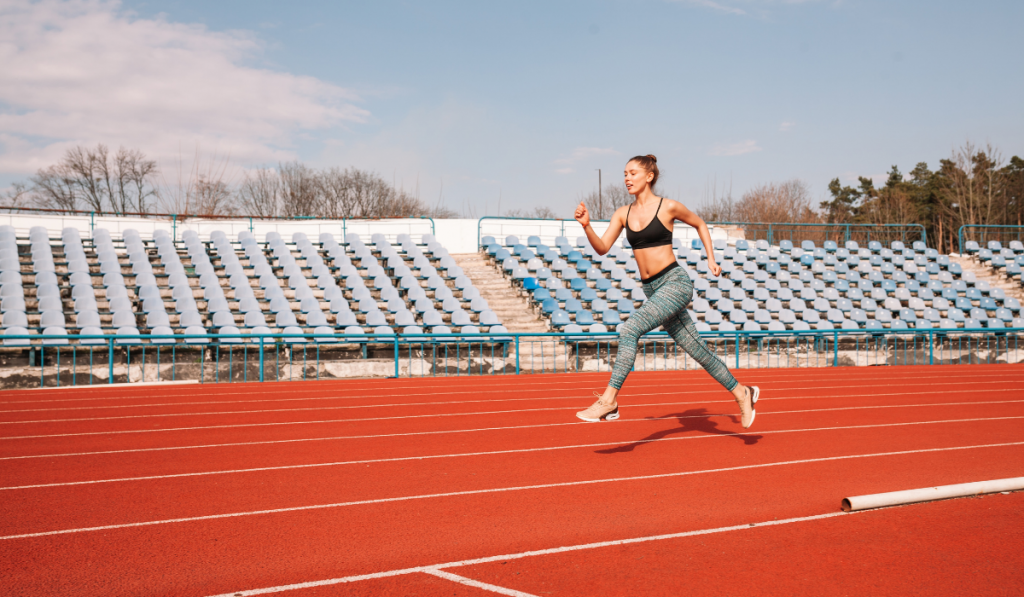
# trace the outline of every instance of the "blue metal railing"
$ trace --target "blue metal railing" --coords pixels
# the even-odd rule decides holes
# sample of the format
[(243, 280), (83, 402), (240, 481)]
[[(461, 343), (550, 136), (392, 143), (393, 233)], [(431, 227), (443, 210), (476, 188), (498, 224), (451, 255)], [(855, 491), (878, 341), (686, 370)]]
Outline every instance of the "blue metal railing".
[[(865, 243), (876, 240), (900, 240), (905, 243), (917, 240), (927, 243), (927, 236), (925, 226), (918, 224), (835, 224), (813, 223), (772, 223), (717, 221), (708, 221), (707, 226), (733, 226), (742, 227), (747, 233), (747, 240), (755, 240), (763, 236), (771, 245), (777, 245), (780, 240), (789, 240), (797, 242), (807, 236), (797, 233), (802, 230), (820, 231), (825, 240), (835, 240), (842, 243), (851, 240), (858, 240)], [(536, 229), (529, 234), (543, 239), (565, 236), (566, 224), (579, 227), (574, 219), (554, 219), (548, 220), (536, 218), (484, 216), (478, 220), (477, 235), (478, 250), (482, 245), (483, 230), (487, 222), (516, 226), (516, 222), (535, 222)], [(499, 225), (498, 230), (490, 233), (501, 236), (505, 234), (504, 226)], [(609, 220), (591, 220), (595, 223), (607, 223)]]
[[(150, 336), (3, 336), (8, 373), (0, 383), (0, 388), (77, 386), (131, 382), (193, 380), (202, 383), (302, 380), (365, 376), (410, 377), (610, 371), (617, 353), (617, 333), (568, 333), (424, 334), (347, 336), (310, 334)], [(732, 368), (819, 367), (853, 365), (916, 365), (1024, 362), (1024, 328), (958, 329), (767, 331), (702, 332), (710, 348)], [(699, 365), (675, 345), (670, 336), (662, 332), (645, 335), (639, 343), (635, 370), (651, 371), (698, 369)]]
[[(575, 219), (547, 219), (539, 218), (517, 217), (485, 216), (478, 219), (477, 230), (477, 245), (479, 250), (482, 245), (483, 229), (486, 222), (494, 222), (498, 223), (507, 222), (511, 224), (518, 222), (535, 222), (536, 232), (529, 235), (552, 239), (551, 244), (556, 236), (565, 236), (566, 224), (579, 226)], [(592, 219), (591, 223), (606, 223), (610, 220)], [(500, 231), (492, 233), (504, 237), (504, 232)], [(521, 231), (517, 235), (524, 235)], [(523, 240), (525, 245), (525, 237)]]
[(980, 230), (980, 236), (979, 242), (984, 249), (988, 236), (997, 236), (997, 240), (1003, 242), (1010, 240), (1024, 241), (1024, 226), (1008, 225), (963, 225), (958, 229), (959, 251), (961, 255), (965, 254), (965, 244), (972, 230)]

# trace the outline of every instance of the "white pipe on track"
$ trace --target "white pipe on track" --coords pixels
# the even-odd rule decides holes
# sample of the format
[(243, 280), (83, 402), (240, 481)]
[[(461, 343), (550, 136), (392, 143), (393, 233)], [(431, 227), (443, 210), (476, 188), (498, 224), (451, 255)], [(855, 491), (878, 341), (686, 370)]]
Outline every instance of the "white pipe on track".
[(942, 486), (849, 497), (843, 499), (841, 505), (842, 510), (847, 512), (915, 503), (1002, 492), (1024, 490), (1024, 477), (1011, 478)]

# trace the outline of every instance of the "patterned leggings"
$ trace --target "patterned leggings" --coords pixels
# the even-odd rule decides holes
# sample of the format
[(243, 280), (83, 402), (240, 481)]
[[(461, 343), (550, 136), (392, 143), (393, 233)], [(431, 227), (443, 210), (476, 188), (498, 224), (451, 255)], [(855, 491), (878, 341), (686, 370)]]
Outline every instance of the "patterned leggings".
[(727, 368), (724, 362), (715, 355), (700, 337), (686, 309), (693, 295), (693, 284), (683, 268), (674, 268), (656, 279), (642, 285), (648, 300), (620, 327), (618, 351), (609, 385), (619, 390), (634, 365), (639, 338), (660, 325), (672, 336), (676, 343), (707, 370), (710, 375), (731, 392), (739, 383)]

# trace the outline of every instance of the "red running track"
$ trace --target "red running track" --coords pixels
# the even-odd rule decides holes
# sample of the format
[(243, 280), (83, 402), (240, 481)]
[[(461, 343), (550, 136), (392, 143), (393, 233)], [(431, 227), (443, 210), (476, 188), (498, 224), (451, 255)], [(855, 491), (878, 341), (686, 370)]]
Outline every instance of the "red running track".
[[(730, 397), (702, 372), (632, 374), (622, 394), (622, 421), (585, 425), (572, 417), (608, 379), (606, 374), (411, 380), (363, 380), (297, 383), (4, 392), (0, 403), (0, 568), (7, 595), (85, 594), (194, 595), (234, 594), (262, 588), (292, 594), (555, 595), (722, 593), (947, 593), (1020, 593), (1024, 576), (1004, 562), (1022, 548), (1019, 494), (907, 507), (853, 515), (837, 514), (842, 496), (1024, 475), (1024, 366), (979, 366), (743, 371), (740, 380), (763, 387), (756, 426), (743, 432)], [(520, 557), (524, 552), (732, 528), (726, 531)], [(748, 561), (756, 575), (735, 577), (739, 561)], [(466, 561), (502, 556), (505, 560), (468, 565)]]

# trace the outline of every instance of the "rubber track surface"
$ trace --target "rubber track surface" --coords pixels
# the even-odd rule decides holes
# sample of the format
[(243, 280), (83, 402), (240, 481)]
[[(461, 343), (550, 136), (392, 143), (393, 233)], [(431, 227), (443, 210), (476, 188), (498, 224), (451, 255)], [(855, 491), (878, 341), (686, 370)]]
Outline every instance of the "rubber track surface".
[[(19, 391), (0, 394), (0, 572), (7, 595), (209, 595), (329, 580), (327, 584), (283, 592), (298, 594), (494, 595), (493, 590), (462, 584), (417, 569), (491, 556), (833, 514), (844, 496), (1024, 475), (1024, 366), (1003, 365), (739, 371), (740, 381), (763, 388), (755, 428), (740, 429), (735, 403), (704, 372), (634, 373), (621, 394), (622, 421), (597, 424), (579, 423), (572, 414), (588, 405), (608, 374), (593, 374)], [(445, 568), (446, 572), (525, 594), (549, 595), (930, 593), (1019, 594), (1023, 576), (1010, 563), (1024, 547), (1020, 493), (899, 508), (781, 525)], [(412, 568), (416, 571), (351, 582), (337, 582), (350, 577)], [(740, 561), (752, 567), (747, 578), (736, 576)]]

